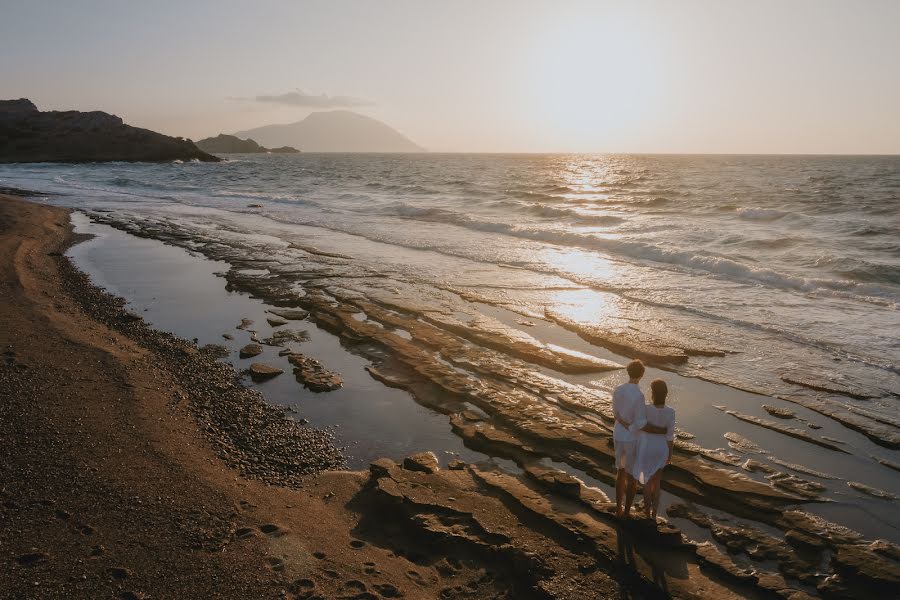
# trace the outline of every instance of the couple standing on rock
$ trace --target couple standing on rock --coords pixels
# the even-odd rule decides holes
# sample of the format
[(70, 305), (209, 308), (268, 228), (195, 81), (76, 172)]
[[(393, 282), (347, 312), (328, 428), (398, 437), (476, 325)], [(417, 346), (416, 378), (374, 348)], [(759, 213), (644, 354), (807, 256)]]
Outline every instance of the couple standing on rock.
[(644, 395), (638, 385), (646, 370), (641, 360), (635, 360), (626, 365), (629, 381), (617, 387), (613, 393), (613, 409), (615, 418), (614, 439), (617, 472), (616, 485), (616, 513), (619, 518), (628, 518), (639, 481), (643, 486), (645, 516), (655, 521), (659, 503), (660, 486), (663, 469), (671, 460), (674, 442), (675, 410), (665, 405), (668, 390), (665, 381), (658, 379), (651, 383), (652, 406), (646, 406)]

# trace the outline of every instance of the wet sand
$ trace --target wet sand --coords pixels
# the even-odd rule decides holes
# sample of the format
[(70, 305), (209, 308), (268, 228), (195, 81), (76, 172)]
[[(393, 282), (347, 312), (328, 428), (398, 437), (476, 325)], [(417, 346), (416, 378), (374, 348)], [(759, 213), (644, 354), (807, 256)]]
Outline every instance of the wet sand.
[[(471, 390), (472, 382), (409, 342), (409, 337), (463, 350), (441, 330), (364, 301), (344, 298), (339, 306), (313, 294), (302, 302), (314, 323), (378, 364), (371, 376), (412, 394), (420, 404), (449, 417), (454, 432), (470, 449), (517, 462), (523, 475), (514, 477), (492, 467), (418, 457), (398, 468), (397, 457), (374, 464), (369, 473), (328, 471), (314, 478), (308, 473), (337, 460), (324, 435), (295, 424), (282, 426), (242, 386), (233, 372), (194, 345), (153, 331), (94, 289), (57, 254), (66, 243), (65, 212), (4, 198), (4, 295), (14, 299), (4, 317), (4, 388), (14, 400), (5, 408), (17, 434), (1, 438), (12, 484), (3, 487), (3, 518), (14, 525), (1, 533), (15, 563), (0, 584), (22, 596), (94, 596), (128, 592), (171, 597), (173, 589), (226, 597), (393, 597), (618, 597), (627, 592), (653, 597), (665, 589), (672, 597), (802, 597), (809, 592), (834, 597), (888, 590), (897, 583), (897, 547), (883, 542), (873, 547), (859, 537), (793, 509), (803, 502), (795, 485), (780, 489), (754, 478), (737, 479), (699, 462), (694, 448), (682, 447), (668, 487), (682, 499), (700, 500), (703, 509), (676, 502), (668, 514), (707, 533), (714, 543), (691, 542), (672, 526), (637, 522), (620, 527), (602, 490), (588, 488), (556, 468), (565, 464), (606, 483), (609, 479), (606, 409), (594, 396), (529, 373), (510, 358), (515, 374), (558, 406), (530, 412), (528, 398), (500, 381)], [(217, 394), (241, 399), (266, 415), (243, 423), (225, 423), (232, 413), (209, 412)], [(265, 296), (255, 273), (244, 266), (225, 273), (230, 287)], [(288, 445), (279, 468), (265, 463), (273, 448), (259, 442), (284, 431)], [(491, 355), (466, 353), (469, 364), (491, 372)], [(575, 409), (596, 414), (593, 423), (571, 421)], [(729, 519), (729, 512), (754, 519), (756, 530)], [(235, 434), (248, 423), (263, 436)], [(75, 402), (60, 402), (61, 386)], [(263, 386), (294, 379), (285, 374)], [(463, 457), (468, 463), (483, 456), (475, 452)], [(97, 544), (105, 547), (97, 557), (89, 557)], [(63, 369), (80, 366), (76, 378)]]

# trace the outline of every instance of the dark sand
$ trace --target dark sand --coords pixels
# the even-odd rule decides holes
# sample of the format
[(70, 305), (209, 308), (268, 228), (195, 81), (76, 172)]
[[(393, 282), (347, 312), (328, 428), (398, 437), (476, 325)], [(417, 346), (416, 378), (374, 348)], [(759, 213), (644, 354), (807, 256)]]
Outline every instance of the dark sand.
[[(764, 597), (801, 600), (817, 593), (825, 597), (882, 597), (899, 583), (896, 546), (870, 543), (780, 506), (775, 498), (746, 496), (742, 510), (755, 510), (786, 532), (784, 537), (722, 523), (686, 505), (677, 509), (678, 515), (712, 531), (719, 545), (693, 543), (672, 526), (639, 521), (618, 525), (608, 501), (562, 473), (532, 464), (522, 478), (459, 462), (439, 471), (427, 456), (404, 462), (403, 469), (388, 459), (374, 463), (369, 473), (330, 470), (343, 464), (327, 433), (295, 424), (241, 384), (235, 372), (192, 344), (153, 330), (121, 308), (122, 303), (91, 285), (60, 253), (73, 241), (66, 211), (0, 196), (0, 351), (0, 562), (0, 596), (18, 598), (203, 598), (617, 598), (628, 597), (725, 598)], [(473, 444), (521, 454), (521, 442), (480, 424), (478, 414), (455, 416), (454, 426)], [(691, 478), (681, 475), (676, 483), (689, 491)]]

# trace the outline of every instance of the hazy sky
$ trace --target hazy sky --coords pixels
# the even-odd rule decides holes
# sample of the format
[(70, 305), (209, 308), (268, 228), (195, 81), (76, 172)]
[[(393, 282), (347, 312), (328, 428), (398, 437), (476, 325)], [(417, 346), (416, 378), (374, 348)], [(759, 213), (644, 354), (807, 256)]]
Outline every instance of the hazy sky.
[(297, 121), (313, 110), (345, 107), (383, 120), (432, 151), (532, 151), (844, 153), (900, 153), (900, 0), (662, 1), (658, 2), (322, 1), (106, 1), (0, 1), (0, 98), (29, 97), (43, 109), (99, 109), (117, 114), (132, 124), (194, 139), (271, 123)]

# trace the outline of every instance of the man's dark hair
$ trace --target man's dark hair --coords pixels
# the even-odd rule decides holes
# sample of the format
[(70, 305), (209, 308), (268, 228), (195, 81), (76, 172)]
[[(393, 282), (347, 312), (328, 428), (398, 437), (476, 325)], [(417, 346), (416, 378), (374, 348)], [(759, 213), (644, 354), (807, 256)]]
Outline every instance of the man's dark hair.
[(628, 364), (626, 368), (628, 374), (631, 379), (636, 379), (642, 377), (645, 371), (645, 367), (641, 361), (637, 359), (635, 359)]

